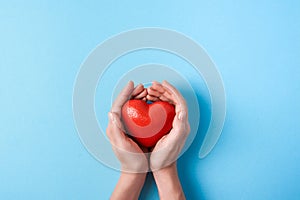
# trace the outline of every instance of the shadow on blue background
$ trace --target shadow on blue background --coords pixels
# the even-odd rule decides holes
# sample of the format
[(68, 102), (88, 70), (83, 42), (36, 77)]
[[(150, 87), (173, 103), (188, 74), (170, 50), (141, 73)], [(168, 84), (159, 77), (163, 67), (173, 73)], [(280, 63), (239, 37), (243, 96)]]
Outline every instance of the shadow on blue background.
[[(228, 1), (224, 2), (218, 1), (201, 2), (195, 1), (176, 3), (172, 1), (131, 2), (111, 1), (77, 3), (72, 1), (1, 1), (0, 6), (0, 76), (0, 111), (0, 199), (108, 199), (118, 179), (119, 173), (100, 164), (88, 153), (80, 142), (74, 126), (72, 111), (72, 99), (73, 85), (80, 65), (93, 48), (110, 36), (129, 29), (148, 26), (167, 28), (181, 32), (192, 38), (205, 48), (219, 69), (225, 85), (227, 101), (227, 114), (224, 128), (220, 140), (209, 156), (202, 160), (197, 159), (197, 153), (204, 135), (199, 134), (190, 148), (178, 161), (179, 173), (187, 199), (298, 199), (300, 195), (300, 148), (299, 144), (300, 86), (300, 61), (299, 57), (300, 47), (299, 1), (258, 1), (244, 2)], [(145, 199), (158, 199), (155, 187), (150, 177), (142, 194)], [(207, 101), (199, 98), (200, 105), (206, 106)]]

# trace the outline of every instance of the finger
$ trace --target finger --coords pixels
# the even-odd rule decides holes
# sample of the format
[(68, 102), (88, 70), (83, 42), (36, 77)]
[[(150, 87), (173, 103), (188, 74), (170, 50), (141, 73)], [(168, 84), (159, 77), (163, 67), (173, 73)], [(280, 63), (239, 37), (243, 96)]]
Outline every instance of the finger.
[(121, 109), (125, 102), (129, 99), (130, 95), (132, 92), (134, 88), (134, 83), (131, 81), (128, 82), (128, 83), (120, 93), (114, 102), (111, 109), (111, 112), (116, 113), (120, 118), (121, 114)]
[(180, 119), (176, 117), (173, 121), (172, 129), (168, 135), (168, 138), (169, 142), (173, 143), (182, 142), (186, 139), (190, 131), (189, 124), (187, 123), (189, 122), (184, 119), (184, 117), (183, 115), (181, 119)]
[(162, 94), (164, 95), (161, 95), (160, 99), (164, 101), (167, 101), (172, 104), (175, 104), (174, 99), (174, 98), (171, 93), (170, 93), (166, 91)]
[(161, 96), (159, 99), (162, 101), (169, 102), (170, 104), (174, 104), (173, 101), (168, 98), (164, 96)]
[(141, 93), (135, 96), (134, 99), (142, 99), (147, 96), (147, 91), (145, 88)]
[(165, 90), (162, 84), (156, 81), (153, 81), (152, 86), (151, 87), (155, 90), (161, 93), (164, 93), (165, 91)]
[(149, 88), (147, 88), (147, 90), (148, 94), (152, 96), (157, 97), (159, 98), (162, 94), (162, 93), (158, 91), (151, 87)]
[(186, 103), (184, 98), (178, 90), (172, 85), (166, 81), (164, 80), (162, 84), (169, 93), (171, 93), (172, 97), (172, 99), (174, 102), (174, 103), (178, 104), (184, 108), (186, 107)]
[(133, 97), (137, 96), (138, 95), (142, 92), (144, 91), (144, 86), (141, 84), (139, 84), (139, 85), (135, 87), (131, 95)]
[(106, 132), (108, 137), (109, 137), (110, 141), (115, 145), (122, 144), (126, 137), (123, 130), (122, 129), (121, 122), (119, 118), (115, 113), (109, 112), (108, 114), (109, 118), (109, 122), (108, 127)]
[(153, 101), (157, 101), (161, 100), (157, 97), (149, 95), (147, 95), (146, 99), (147, 97), (147, 100), (152, 101), (155, 102)]
[(170, 103), (174, 104), (172, 98), (173, 100), (173, 98), (170, 92), (166, 90), (163, 86), (163, 85), (158, 82), (154, 81), (152, 87), (151, 85), (151, 90), (152, 88), (153, 92), (149, 90), (150, 95), (154, 96), (158, 96), (157, 93), (157, 91), (160, 95), (159, 97), (160, 99), (160, 100), (169, 102)]
[(113, 123), (114, 121), (115, 126), (121, 130), (123, 134), (123, 136), (126, 132), (122, 122), (121, 121), (120, 117), (118, 117), (118, 115), (114, 113), (112, 113), (108, 115), (112, 115)]

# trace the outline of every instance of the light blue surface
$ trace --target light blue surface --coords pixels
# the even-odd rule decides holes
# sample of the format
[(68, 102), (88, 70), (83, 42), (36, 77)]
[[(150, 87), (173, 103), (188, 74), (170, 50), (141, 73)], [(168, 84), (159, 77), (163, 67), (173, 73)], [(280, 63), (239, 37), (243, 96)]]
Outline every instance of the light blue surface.
[[(108, 37), (126, 30), (140, 27), (151, 26), (173, 29), (188, 35), (205, 48), (216, 64), (222, 75), (227, 95), (227, 115), (224, 129), (218, 144), (207, 158), (199, 160), (197, 156), (202, 136), (198, 136), (190, 148), (178, 161), (180, 176), (187, 199), (300, 199), (300, 137), (299, 132), (300, 116), (300, 26), (299, 1), (252, 1), (248, 3), (233, 1), (220, 2), (216, 1), (176, 3), (172, 1), (118, 1), (88, 2), (79, 4), (73, 1), (1, 1), (0, 6), (0, 121), (0, 199), (107, 199), (115, 186), (119, 173), (100, 164), (88, 153), (80, 142), (75, 129), (72, 113), (72, 94), (74, 81), (80, 65), (93, 48)], [(141, 195), (146, 199), (158, 199), (155, 187), (150, 176)], [(138, 61), (143, 62), (145, 58), (139, 56)]]

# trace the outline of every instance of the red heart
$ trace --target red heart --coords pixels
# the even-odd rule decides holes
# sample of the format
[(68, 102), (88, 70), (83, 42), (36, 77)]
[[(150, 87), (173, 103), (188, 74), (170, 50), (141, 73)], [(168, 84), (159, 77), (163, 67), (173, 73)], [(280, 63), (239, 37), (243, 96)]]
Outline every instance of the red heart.
[(154, 102), (151, 104), (146, 103), (145, 101), (139, 100), (129, 100), (123, 105), (122, 110), (122, 119), (126, 129), (131, 136), (141, 145), (147, 147), (151, 147), (155, 145), (159, 139), (166, 135), (170, 131), (172, 127), (172, 123), (175, 115), (175, 109), (173, 105), (167, 102), (161, 101)]

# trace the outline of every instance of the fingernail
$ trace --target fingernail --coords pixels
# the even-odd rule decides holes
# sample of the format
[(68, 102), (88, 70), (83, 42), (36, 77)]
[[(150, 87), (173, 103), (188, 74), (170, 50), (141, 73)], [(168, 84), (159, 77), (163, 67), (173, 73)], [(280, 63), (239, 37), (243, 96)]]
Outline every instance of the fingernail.
[(183, 116), (182, 117), (182, 113), (181, 110), (178, 116), (178, 119), (181, 120), (182, 120)]
[(186, 117), (186, 112), (184, 111), (180, 111), (179, 116), (178, 114), (178, 119), (180, 120), (184, 120), (182, 119)]
[(109, 116), (111, 121), (114, 122), (115, 122), (115, 119), (112, 113), (110, 112), (109, 111)]

